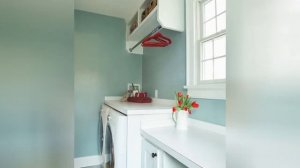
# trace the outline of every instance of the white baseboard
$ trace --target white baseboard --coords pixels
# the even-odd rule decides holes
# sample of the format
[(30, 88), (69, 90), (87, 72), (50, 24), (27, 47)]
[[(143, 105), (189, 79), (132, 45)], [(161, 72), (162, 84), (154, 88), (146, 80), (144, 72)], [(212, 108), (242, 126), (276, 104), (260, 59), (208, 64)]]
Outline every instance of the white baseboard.
[(74, 168), (79, 168), (91, 166), (100, 165), (103, 163), (103, 159), (102, 156), (98, 155), (93, 155), (95, 156), (90, 156), (84, 157), (74, 158)]

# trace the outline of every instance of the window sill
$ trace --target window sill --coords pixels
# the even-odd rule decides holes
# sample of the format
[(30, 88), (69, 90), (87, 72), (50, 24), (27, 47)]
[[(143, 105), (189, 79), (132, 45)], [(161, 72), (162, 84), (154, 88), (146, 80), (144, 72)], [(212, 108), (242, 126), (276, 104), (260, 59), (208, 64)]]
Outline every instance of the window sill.
[(187, 86), (183, 87), (186, 88), (190, 97), (195, 98), (212, 99), (217, 99), (226, 100), (226, 84), (224, 83), (208, 83), (206, 84), (201, 84), (194, 86)]

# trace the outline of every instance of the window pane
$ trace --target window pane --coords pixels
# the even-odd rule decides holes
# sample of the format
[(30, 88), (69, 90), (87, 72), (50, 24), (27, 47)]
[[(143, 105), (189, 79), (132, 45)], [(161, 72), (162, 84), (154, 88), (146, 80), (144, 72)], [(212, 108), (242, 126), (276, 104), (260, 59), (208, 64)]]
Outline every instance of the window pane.
[(213, 60), (207, 60), (209, 61), (204, 61), (202, 64), (203, 68), (202, 69), (203, 71), (202, 76), (202, 80), (212, 80), (213, 78)]
[(220, 15), (217, 17), (217, 32), (222, 31), (220, 30), (225, 30), (226, 28), (226, 13), (224, 13)]
[(203, 43), (203, 59), (206, 60), (204, 59), (209, 59), (213, 58), (213, 49), (212, 40), (208, 41)]
[(226, 36), (224, 35), (220, 37), (219, 37), (214, 40), (214, 57), (218, 57), (226, 55)]
[(216, 33), (216, 19), (213, 19), (204, 24), (204, 37), (206, 37), (215, 33)]
[(216, 0), (217, 14), (219, 14), (225, 11), (226, 9), (226, 0)]
[(215, 0), (212, 0), (208, 2), (209, 3), (204, 4), (204, 21), (206, 21), (214, 17), (215, 17), (216, 13), (215, 15)]
[(224, 57), (220, 58), (214, 59), (214, 79), (225, 79), (226, 77), (226, 57)]

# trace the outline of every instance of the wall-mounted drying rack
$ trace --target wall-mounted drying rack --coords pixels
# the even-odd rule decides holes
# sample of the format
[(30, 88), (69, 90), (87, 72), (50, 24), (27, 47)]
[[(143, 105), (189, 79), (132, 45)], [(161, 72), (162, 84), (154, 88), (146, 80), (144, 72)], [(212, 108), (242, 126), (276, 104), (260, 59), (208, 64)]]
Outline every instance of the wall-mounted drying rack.
[(132, 47), (130, 48), (129, 49), (130, 53), (131, 52), (137, 47), (147, 38), (160, 31), (162, 28), (161, 26), (157, 26), (154, 30), (145, 37), (142, 39)]
[[(171, 30), (180, 32), (184, 32), (184, 0), (145, 0), (133, 17), (130, 22), (127, 23), (126, 32), (126, 46), (127, 50), (131, 53), (139, 54), (143, 54), (143, 48), (140, 44), (142, 43), (144, 39), (163, 29)], [(150, 3), (153, 4), (153, 1), (155, 1), (156, 6), (154, 6), (150, 13), (145, 17), (144, 15)]]

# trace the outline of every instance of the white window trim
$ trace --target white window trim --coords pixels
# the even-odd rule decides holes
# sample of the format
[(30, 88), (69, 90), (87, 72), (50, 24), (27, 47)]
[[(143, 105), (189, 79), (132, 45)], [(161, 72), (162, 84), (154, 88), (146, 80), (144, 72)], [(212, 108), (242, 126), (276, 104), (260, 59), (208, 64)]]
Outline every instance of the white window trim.
[(187, 89), (189, 95), (194, 98), (217, 99), (226, 99), (226, 80), (203, 81), (199, 82), (200, 81), (199, 77), (200, 69), (200, 57), (196, 54), (201, 51), (197, 51), (199, 47), (197, 47), (198, 41), (200, 35), (196, 31), (196, 26), (197, 28), (199, 23), (197, 20), (197, 16), (199, 11), (197, 3), (199, 3), (199, 0), (186, 0), (186, 84), (185, 88)]

